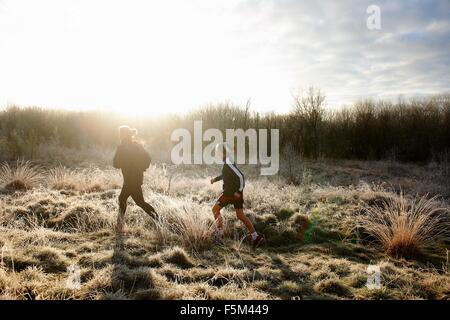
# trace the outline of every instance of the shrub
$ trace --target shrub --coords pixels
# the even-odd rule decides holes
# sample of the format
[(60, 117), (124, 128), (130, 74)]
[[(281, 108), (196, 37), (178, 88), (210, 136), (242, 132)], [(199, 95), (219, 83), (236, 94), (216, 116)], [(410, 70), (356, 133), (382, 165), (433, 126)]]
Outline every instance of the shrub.
[(395, 256), (411, 257), (418, 256), (424, 253), (424, 250), (433, 246), (440, 242), (449, 241), (449, 234), (450, 230), (448, 209), (436, 206), (436, 197), (429, 199), (425, 196), (408, 200), (402, 192), (399, 196), (383, 200), (383, 204), (376, 206), (369, 206), (364, 209), (365, 213), (359, 219), (360, 224), (366, 231), (370, 235), (377, 241), (388, 254)]
[(42, 176), (39, 167), (32, 165), (30, 161), (17, 160), (15, 165), (16, 166), (12, 167), (6, 162), (3, 163), (0, 168), (0, 182), (6, 189), (15, 190), (25, 190), (30, 189), (36, 186), (41, 182)]

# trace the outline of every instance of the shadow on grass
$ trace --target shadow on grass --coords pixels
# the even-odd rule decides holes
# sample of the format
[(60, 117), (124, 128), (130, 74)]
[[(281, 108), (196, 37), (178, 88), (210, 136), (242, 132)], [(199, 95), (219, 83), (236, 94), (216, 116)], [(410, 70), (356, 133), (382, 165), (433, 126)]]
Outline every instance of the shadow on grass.
[(112, 295), (106, 294), (104, 299), (160, 299), (160, 292), (155, 286), (155, 273), (153, 272), (144, 258), (134, 257), (126, 252), (126, 244), (125, 244), (127, 237), (120, 235), (116, 235), (115, 238), (114, 249), (111, 261), (113, 266), (111, 277), (111, 283)]
[(309, 275), (304, 273), (295, 272), (290, 265), (285, 262), (279, 255), (274, 253), (270, 253), (269, 256), (271, 258), (272, 266), (277, 269), (281, 271), (281, 276), (279, 284), (272, 289), (270, 289), (271, 293), (272, 294), (282, 299), (287, 300), (298, 299), (302, 300), (307, 299), (318, 299), (322, 298), (315, 295), (313, 289), (312, 284), (309, 279)]

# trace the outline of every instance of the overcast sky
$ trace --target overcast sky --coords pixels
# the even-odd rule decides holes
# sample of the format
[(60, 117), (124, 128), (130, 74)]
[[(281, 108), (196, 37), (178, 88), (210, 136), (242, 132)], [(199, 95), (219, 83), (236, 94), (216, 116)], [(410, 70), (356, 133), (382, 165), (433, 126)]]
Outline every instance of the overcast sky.
[[(284, 112), (291, 108), (293, 94), (312, 85), (320, 87), (326, 95), (329, 108), (351, 103), (363, 98), (389, 98), (417, 96), (450, 92), (450, 1), (351, 1), (241, 0), (178, 0), (142, 1), (0, 0), (0, 107), (11, 103), (75, 109), (103, 108), (109, 110), (142, 113), (176, 112), (211, 103), (228, 101), (243, 105), (249, 99), (254, 110)], [(367, 26), (367, 8), (373, 4), (381, 9), (381, 30), (370, 30)]]

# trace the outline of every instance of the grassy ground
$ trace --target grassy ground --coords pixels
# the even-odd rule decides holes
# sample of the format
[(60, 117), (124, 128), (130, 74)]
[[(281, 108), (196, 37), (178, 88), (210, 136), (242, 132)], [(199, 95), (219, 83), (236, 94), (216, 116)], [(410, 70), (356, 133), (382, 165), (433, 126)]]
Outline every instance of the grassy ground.
[[(211, 207), (220, 190), (220, 185), (210, 185), (208, 178), (216, 174), (220, 168), (152, 166), (146, 173), (144, 189), (145, 197), (161, 214), (159, 221), (153, 221), (131, 201), (127, 213), (128, 237), (118, 237), (112, 231), (117, 214), (117, 201), (121, 179), (119, 172), (110, 169), (53, 167), (39, 170), (29, 183), (14, 181), (14, 175), (4, 178), (0, 198), (0, 297), (7, 299), (294, 299), (448, 299), (450, 295), (448, 236), (437, 237), (433, 243), (417, 249), (421, 253), (413, 256), (392, 255), (357, 222), (367, 208), (378, 206), (386, 199), (398, 199), (400, 189), (408, 200), (426, 195), (441, 195), (430, 202), (434, 207), (448, 210), (450, 195), (447, 179), (438, 166), (419, 166), (382, 162), (311, 162), (284, 168), (278, 177), (259, 177), (257, 168), (243, 167), (248, 182), (244, 193), (246, 212), (267, 239), (266, 245), (254, 251), (250, 248), (248, 236), (231, 209), (224, 210), (226, 237), (224, 245), (216, 245), (210, 240), (214, 227)], [(382, 288), (367, 289), (367, 267), (370, 263), (380, 266)], [(68, 266), (80, 267), (81, 285), (78, 289), (68, 285)], [(443, 219), (441, 224), (448, 233), (448, 219)]]

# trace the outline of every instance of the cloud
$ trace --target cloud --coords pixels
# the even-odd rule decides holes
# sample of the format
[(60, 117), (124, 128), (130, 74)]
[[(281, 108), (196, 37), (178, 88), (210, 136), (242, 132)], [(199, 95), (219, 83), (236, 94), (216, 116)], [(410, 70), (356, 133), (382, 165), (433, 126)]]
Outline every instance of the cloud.
[[(331, 104), (350, 103), (362, 97), (390, 97), (398, 95), (410, 96), (448, 92), (450, 84), (450, 64), (448, 56), (450, 51), (449, 33), (450, 2), (445, 1), (376, 1), (381, 10), (381, 30), (368, 30), (366, 26), (367, 13), (366, 9), (373, 1), (316, 1), (312, 2), (288, 1), (248, 1), (236, 8), (237, 12), (244, 9), (247, 14), (257, 17), (252, 23), (245, 26), (247, 30), (251, 29), (261, 37), (255, 37), (262, 45), (274, 48), (273, 59), (280, 62), (279, 67), (289, 70), (295, 79), (293, 86), (304, 87), (311, 84), (322, 87), (327, 94)], [(272, 37), (268, 37), (260, 30), (270, 30)]]

